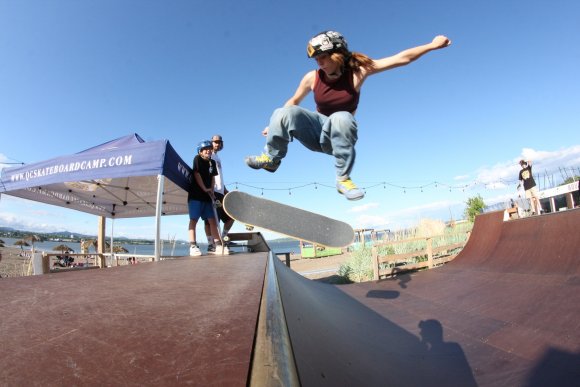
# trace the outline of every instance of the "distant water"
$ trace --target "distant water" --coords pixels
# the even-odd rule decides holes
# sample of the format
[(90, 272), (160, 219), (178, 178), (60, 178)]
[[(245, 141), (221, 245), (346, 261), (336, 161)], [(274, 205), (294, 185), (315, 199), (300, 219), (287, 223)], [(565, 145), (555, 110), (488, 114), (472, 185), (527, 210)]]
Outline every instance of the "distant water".
[[(299, 241), (274, 240), (266, 242), (275, 253), (279, 253), (288, 252), (296, 254), (300, 254), (300, 248)], [(51, 252), (55, 252), (54, 247), (58, 246), (62, 244), (66, 245), (73, 249), (75, 253), (81, 253), (80, 243), (56, 241), (45, 241), (43, 242), (35, 242), (35, 249), (40, 251)], [(189, 255), (189, 245), (176, 243), (175, 245), (166, 242), (162, 246), (161, 256), (184, 256)], [(154, 255), (154, 244), (140, 245), (120, 243), (120, 245), (127, 249), (129, 254), (142, 255)], [(18, 239), (12, 238), (2, 238), (6, 247), (20, 248), (15, 243)], [(208, 246), (200, 242), (200, 247), (204, 252)], [(23, 248), (30, 251), (31, 246)], [(95, 251), (91, 248), (90, 253)], [(107, 238), (107, 242), (111, 241)]]

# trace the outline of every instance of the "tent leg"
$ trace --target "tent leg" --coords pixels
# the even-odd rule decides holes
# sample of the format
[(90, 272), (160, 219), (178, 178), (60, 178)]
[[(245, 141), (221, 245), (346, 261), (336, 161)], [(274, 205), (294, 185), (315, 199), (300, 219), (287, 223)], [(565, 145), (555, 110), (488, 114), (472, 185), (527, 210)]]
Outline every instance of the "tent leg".
[(161, 254), (160, 235), (160, 220), (162, 212), (163, 202), (163, 197), (164, 181), (165, 177), (162, 175), (158, 175), (158, 185), (156, 205), (156, 223), (155, 246), (155, 253), (154, 260), (159, 262)]

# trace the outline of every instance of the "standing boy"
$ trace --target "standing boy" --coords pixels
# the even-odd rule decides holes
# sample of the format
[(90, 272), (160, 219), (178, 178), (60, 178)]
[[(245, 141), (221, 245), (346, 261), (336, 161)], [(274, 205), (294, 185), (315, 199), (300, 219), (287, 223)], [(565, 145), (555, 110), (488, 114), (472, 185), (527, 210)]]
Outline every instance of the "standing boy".
[[(212, 152), (211, 159), (215, 161), (218, 174), (215, 177), (214, 193), (215, 199), (223, 203), (223, 199), (225, 195), (228, 192), (225, 186), (222, 169), (221, 160), (218, 154), (223, 148), (223, 140), (221, 135), (214, 135), (212, 138)], [(226, 236), (233, 225), (234, 221), (224, 210), (221, 206), (216, 209), (218, 217), (223, 223), (223, 228), (221, 238), (222, 241)], [(208, 253), (214, 253), (216, 249), (214, 239), (211, 233), (211, 229), (208, 221), (206, 219), (205, 224), (205, 231), (208, 241)], [(224, 255), (228, 252), (224, 251)]]
[(189, 224), (188, 232), (190, 244), (189, 256), (198, 256), (202, 255), (196, 240), (196, 226), (199, 218), (209, 221), (212, 235), (217, 239), (218, 235), (216, 222), (213, 211), (214, 196), (213, 191), (215, 177), (217, 173), (215, 162), (211, 159), (212, 145), (210, 141), (201, 141), (197, 147), (197, 154), (193, 161), (193, 179), (190, 190), (188, 194)]

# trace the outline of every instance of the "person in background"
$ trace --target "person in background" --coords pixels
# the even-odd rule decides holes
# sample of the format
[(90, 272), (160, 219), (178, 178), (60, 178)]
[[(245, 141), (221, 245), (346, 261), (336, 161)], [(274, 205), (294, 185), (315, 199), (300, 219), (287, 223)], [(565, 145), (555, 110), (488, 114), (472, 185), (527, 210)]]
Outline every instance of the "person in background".
[(534, 180), (532, 172), (532, 164), (530, 160), (525, 160), (521, 159), (519, 163), (522, 168), (519, 173), (519, 180), (518, 189), (523, 185), (525, 192), (525, 196), (530, 202), (532, 214), (540, 214), (541, 208), (539, 201), (539, 195), (535, 180)]
[(196, 236), (196, 226), (199, 219), (209, 220), (212, 235), (217, 239), (218, 235), (216, 222), (213, 211), (214, 200), (213, 189), (215, 183), (214, 180), (217, 173), (215, 162), (211, 159), (212, 145), (210, 141), (201, 141), (197, 147), (197, 154), (194, 158), (192, 167), (193, 171), (193, 180), (188, 195), (189, 224), (188, 233), (190, 243), (189, 256), (200, 256), (202, 253), (197, 243)]
[[(225, 195), (228, 192), (224, 181), (221, 160), (218, 154), (223, 148), (224, 143), (221, 135), (214, 135), (211, 140), (213, 148), (211, 159), (215, 161), (218, 173), (215, 177), (214, 194), (216, 200), (223, 204), (223, 199)], [(216, 209), (218, 217), (223, 223), (223, 229), (221, 235), (221, 240), (224, 240), (232, 226), (234, 221), (225, 211), (222, 206), (218, 206)], [(208, 242), (208, 253), (215, 252), (216, 248), (214, 239), (211, 233), (211, 229), (208, 220), (205, 220), (205, 231)]]
[[(335, 31), (324, 31), (313, 37), (307, 44), (307, 57), (315, 59), (319, 69), (308, 72), (302, 79), (294, 94), (282, 107), (275, 110), (270, 119), (269, 126), (261, 132), (267, 138), (264, 152), (258, 156), (249, 156), (245, 158), (246, 165), (254, 169), (264, 169), (270, 172), (276, 172), (287, 152), (288, 143), (296, 138), (309, 150), (334, 156), (336, 173), (336, 190), (350, 200), (358, 200), (364, 198), (364, 191), (358, 188), (350, 178), (356, 156), (355, 147), (358, 137), (357, 122), (354, 117), (358, 107), (361, 88), (367, 77), (388, 70), (407, 65), (431, 51), (447, 47), (452, 43), (446, 36), (437, 36), (429, 43), (411, 48), (381, 59), (372, 59), (366, 55), (350, 51), (343, 35)], [(297, 105), (312, 91), (317, 111), (310, 111)]]

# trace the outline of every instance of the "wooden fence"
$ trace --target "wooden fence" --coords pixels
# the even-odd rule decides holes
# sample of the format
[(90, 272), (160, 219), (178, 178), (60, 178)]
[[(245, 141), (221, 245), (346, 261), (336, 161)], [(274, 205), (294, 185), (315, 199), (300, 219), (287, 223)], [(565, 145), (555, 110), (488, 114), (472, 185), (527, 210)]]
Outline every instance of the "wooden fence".
[[(464, 240), (460, 242), (437, 246), (433, 247), (433, 241), (439, 238), (449, 238), (450, 235), (440, 235), (435, 236), (394, 241), (387, 241), (374, 244), (371, 250), (374, 275), (374, 280), (378, 280), (382, 277), (391, 276), (402, 272), (436, 267), (444, 264), (455, 258), (465, 245), (470, 235), (470, 231), (463, 233), (451, 235), (464, 236)], [(393, 248), (397, 245), (408, 244), (423, 244), (424, 240), (425, 248), (397, 254), (388, 254), (389, 248)]]

